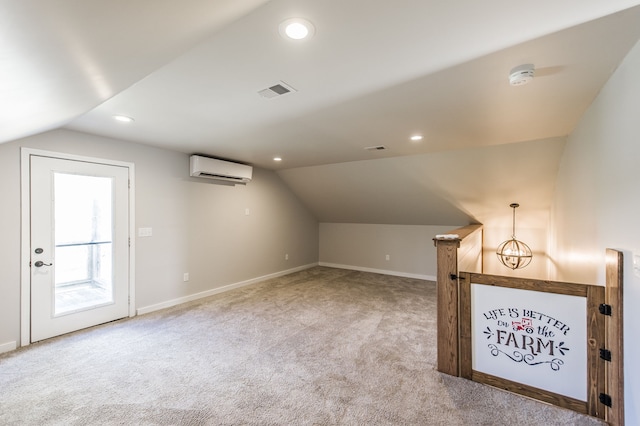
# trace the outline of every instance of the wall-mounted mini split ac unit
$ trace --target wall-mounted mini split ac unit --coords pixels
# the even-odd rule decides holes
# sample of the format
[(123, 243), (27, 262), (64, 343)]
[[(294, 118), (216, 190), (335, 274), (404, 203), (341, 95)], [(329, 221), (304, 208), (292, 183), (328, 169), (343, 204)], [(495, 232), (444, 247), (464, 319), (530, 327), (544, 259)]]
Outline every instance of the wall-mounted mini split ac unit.
[(242, 183), (247, 183), (251, 181), (252, 177), (252, 167), (247, 165), (211, 158), (195, 155), (190, 156), (190, 176), (204, 178)]

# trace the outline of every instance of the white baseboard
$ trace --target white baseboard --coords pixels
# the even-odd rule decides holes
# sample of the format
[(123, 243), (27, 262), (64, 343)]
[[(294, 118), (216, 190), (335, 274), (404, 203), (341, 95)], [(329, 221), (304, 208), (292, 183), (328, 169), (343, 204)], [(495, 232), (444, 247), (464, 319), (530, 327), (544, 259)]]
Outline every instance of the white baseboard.
[(323, 262), (319, 262), (319, 266), (323, 266), (341, 269), (355, 270), (358, 271), (376, 273), (380, 274), (396, 276), (408, 278), (412, 278), (431, 281), (437, 281), (435, 276), (408, 273), (396, 271), (376, 269), (372, 268), (363, 267), (348, 265), (336, 264)]
[(0, 353), (8, 352), (17, 349), (17, 342), (13, 341), (14, 342), (9, 342), (2, 344), (0, 344)]
[(318, 265), (317, 263), (313, 263), (263, 276), (240, 282), (220, 287), (202, 292), (182, 297), (157, 304), (152, 305), (145, 307), (137, 308), (137, 315), (142, 315), (188, 302), (196, 300), (242, 287), (258, 283), (272, 278), (276, 278), (281, 276), (311, 268)]

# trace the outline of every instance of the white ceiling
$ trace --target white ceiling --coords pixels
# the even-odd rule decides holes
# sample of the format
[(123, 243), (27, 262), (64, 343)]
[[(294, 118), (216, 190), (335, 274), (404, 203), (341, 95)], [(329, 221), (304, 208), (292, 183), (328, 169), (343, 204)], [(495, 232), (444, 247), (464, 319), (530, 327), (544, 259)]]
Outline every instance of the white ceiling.
[(523, 206), (518, 215), (526, 214), (526, 227), (545, 229), (559, 161), (565, 142), (564, 137), (543, 140), (400, 157), (288, 169), (278, 172), (283, 179), (324, 222), (358, 223), (367, 217), (367, 223), (399, 224), (460, 225), (476, 222), (493, 227), (510, 227), (511, 210), (508, 205), (516, 200)]
[[(456, 224), (471, 221), (490, 221), (498, 209), (509, 214), (508, 203), (515, 201), (547, 210), (564, 140), (640, 34), (640, 0), (539, 0), (518, 5), (506, 0), (459, 0), (446, 2), (433, 0), (270, 0), (107, 0), (90, 2), (75, 0), (3, 0), (0, 6), (0, 143), (60, 127), (194, 153), (206, 154), (276, 170), (321, 221), (384, 223)], [(444, 164), (450, 169), (472, 158), (484, 161), (474, 169), (502, 168), (503, 154), (528, 156), (511, 161), (527, 167), (537, 183), (495, 191), (485, 190), (502, 184), (493, 175), (483, 182), (466, 167), (452, 181), (432, 174)], [(317, 26), (314, 38), (297, 42), (280, 38), (277, 25), (288, 17), (305, 17)], [(536, 65), (536, 78), (528, 86), (510, 87), (507, 80), (510, 69), (525, 62)], [(293, 86), (298, 91), (267, 101), (256, 92), (281, 81)], [(113, 113), (135, 117), (129, 125), (112, 120)], [(383, 144), (388, 150), (371, 152), (362, 148)], [(419, 143), (407, 140), (415, 132), (425, 136)], [(381, 202), (381, 191), (396, 202)], [(275, 155), (284, 158), (281, 163), (272, 162)]]
[(178, 2), (173, 0), (0, 0), (0, 143), (59, 127), (84, 114), (121, 92), (169, 62), (186, 50), (267, 0), (191, 0)]

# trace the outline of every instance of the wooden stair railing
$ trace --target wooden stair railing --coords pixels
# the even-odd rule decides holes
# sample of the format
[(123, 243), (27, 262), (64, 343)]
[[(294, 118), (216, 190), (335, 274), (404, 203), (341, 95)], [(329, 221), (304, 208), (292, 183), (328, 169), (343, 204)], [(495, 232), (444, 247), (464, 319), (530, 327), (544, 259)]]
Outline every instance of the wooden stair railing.
[[(483, 230), (482, 225), (470, 225), (450, 231), (445, 235), (434, 237), (434, 242), (437, 252), (437, 367), (438, 371), (455, 376), (459, 376), (460, 365), (459, 356), (459, 323), (458, 304), (459, 292), (457, 276), (459, 271), (482, 273), (482, 252)], [(457, 238), (449, 238), (453, 235), (457, 235)]]

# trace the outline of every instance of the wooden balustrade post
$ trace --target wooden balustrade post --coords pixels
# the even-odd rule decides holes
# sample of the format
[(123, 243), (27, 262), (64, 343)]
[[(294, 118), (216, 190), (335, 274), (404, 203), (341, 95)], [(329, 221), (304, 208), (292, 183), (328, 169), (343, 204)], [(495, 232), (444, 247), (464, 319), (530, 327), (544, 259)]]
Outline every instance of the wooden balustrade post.
[(605, 346), (611, 353), (611, 362), (605, 363), (606, 393), (611, 397), (612, 403), (611, 407), (605, 407), (605, 418), (611, 426), (624, 426), (625, 421), (624, 414), (624, 364), (623, 301), (623, 252), (611, 249), (606, 249), (606, 276), (605, 303), (611, 307), (611, 315), (606, 317)]
[(458, 268), (458, 256), (457, 252), (460, 245), (460, 239), (449, 239), (435, 238), (434, 242), (437, 252), (437, 370), (450, 375), (459, 376), (459, 345), (458, 326), (459, 322), (458, 313), (458, 282), (457, 278)]

